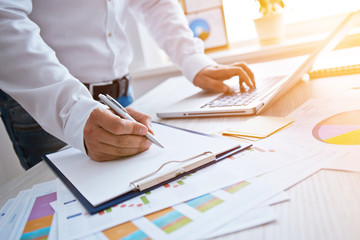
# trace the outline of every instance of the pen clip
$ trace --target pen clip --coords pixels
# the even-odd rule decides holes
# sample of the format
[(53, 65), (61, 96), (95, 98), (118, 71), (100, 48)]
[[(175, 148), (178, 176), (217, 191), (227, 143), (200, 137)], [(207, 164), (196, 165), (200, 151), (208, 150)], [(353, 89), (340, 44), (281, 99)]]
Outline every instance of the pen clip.
[(123, 111), (126, 113), (128, 113), (126, 109), (118, 102), (114, 99), (108, 94), (106, 94), (106, 98), (118, 107)]

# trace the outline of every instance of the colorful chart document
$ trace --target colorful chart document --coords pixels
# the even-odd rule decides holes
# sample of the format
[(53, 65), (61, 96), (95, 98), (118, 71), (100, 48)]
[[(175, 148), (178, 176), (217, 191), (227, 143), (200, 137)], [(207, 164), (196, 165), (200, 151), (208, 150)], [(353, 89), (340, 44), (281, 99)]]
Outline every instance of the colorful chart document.
[[(213, 192), (203, 195), (199, 197), (131, 221), (131, 223), (137, 227), (133, 233), (141, 231), (146, 238), (157, 239), (204, 239), (216, 237), (226, 233), (230, 233), (232, 229), (243, 229), (263, 223), (271, 222), (275, 219), (268, 208), (264, 208), (269, 202), (264, 203), (264, 199), (271, 199), (271, 196), (275, 196), (284, 189), (289, 187), (318, 170), (327, 161), (334, 155), (334, 152), (326, 152), (321, 152), (301, 161), (267, 174), (242, 181)], [(129, 238), (133, 236), (132, 232), (127, 235), (116, 235), (115, 228), (118, 233), (124, 233), (126, 224), (109, 229), (97, 234), (98, 239), (119, 239), (120, 237)], [(215, 229), (217, 225), (218, 229), (209, 234), (211, 228)], [(252, 205), (260, 207), (250, 210)], [(110, 237), (107, 233), (111, 231), (114, 235)], [(320, 156), (326, 157), (315, 162)], [(239, 223), (238, 228), (236, 228), (236, 223)], [(123, 227), (123, 231), (119, 230)]]
[(22, 213), (21, 212), (22, 217), (18, 219), (15, 229), (17, 230), (12, 233), (10, 239), (46, 239), (49, 237), (54, 216), (55, 212), (51, 206), (50, 203), (57, 200), (56, 184), (54, 183), (57, 181), (51, 181), (42, 184), (36, 185), (32, 188), (30, 200), (27, 206)]
[(360, 110), (353, 110), (351, 111), (347, 111), (336, 114), (325, 119), (321, 121), (315, 125), (312, 132), (314, 137), (318, 140), (326, 143), (340, 145), (360, 145)]
[[(58, 190), (59, 196), (58, 201), (60, 210), (58, 215), (59, 221), (59, 233), (60, 239), (67, 239), (80, 238), (118, 225), (137, 218), (190, 200), (188, 208), (194, 209), (199, 213), (205, 213), (224, 204), (224, 198), (217, 195), (212, 194), (205, 197), (198, 197), (222, 188), (227, 187), (224, 191), (228, 193), (234, 193), (248, 184), (244, 180), (266, 173), (284, 166), (293, 164), (316, 155), (319, 151), (306, 144), (290, 141), (278, 140), (264, 141), (258, 143), (253, 147), (230, 157), (229, 158), (195, 173), (188, 175), (131, 199), (122, 203), (114, 205), (96, 214), (91, 215), (87, 212), (73, 195), (65, 188), (60, 185)], [(304, 151), (304, 154), (297, 154)]]
[(359, 158), (360, 154), (360, 98), (350, 99), (345, 98), (343, 99), (310, 99), (288, 116), (297, 119), (292, 127), (281, 132), (273, 137), (284, 139), (290, 139), (307, 142), (318, 148), (326, 148), (346, 153), (346, 155), (328, 164), (325, 168), (349, 171), (360, 171), (360, 162)]

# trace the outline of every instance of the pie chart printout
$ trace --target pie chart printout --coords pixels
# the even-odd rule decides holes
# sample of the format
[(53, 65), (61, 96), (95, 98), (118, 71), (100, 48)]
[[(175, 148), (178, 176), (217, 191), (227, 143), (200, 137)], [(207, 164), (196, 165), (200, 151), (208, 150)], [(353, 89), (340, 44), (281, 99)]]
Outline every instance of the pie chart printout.
[(209, 37), (210, 33), (210, 26), (208, 22), (204, 19), (198, 18), (190, 22), (190, 27), (194, 34), (194, 36), (199, 38), (203, 40), (203, 41), (207, 39)]
[(360, 145), (360, 110), (356, 110), (354, 111), (350, 111), (337, 114), (330, 117), (321, 121), (317, 124), (315, 126), (312, 131), (312, 135), (318, 140), (326, 143), (338, 145)]

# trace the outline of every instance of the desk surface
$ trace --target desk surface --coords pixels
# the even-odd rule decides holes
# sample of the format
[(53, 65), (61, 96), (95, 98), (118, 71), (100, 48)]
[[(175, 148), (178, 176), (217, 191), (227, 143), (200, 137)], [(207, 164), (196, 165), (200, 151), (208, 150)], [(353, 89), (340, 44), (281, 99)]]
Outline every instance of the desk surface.
[[(221, 239), (360, 239), (360, 173), (323, 170), (287, 190), (292, 200), (273, 206), (277, 216), (277, 221), (255, 228), (221, 237)], [(333, 98), (358, 97), (360, 93), (360, 89), (353, 89), (353, 87), (360, 87), (360, 74), (354, 75), (319, 79), (307, 82), (301, 82), (267, 109), (262, 115), (273, 116), (286, 116), (310, 98), (317, 97)], [(159, 107), (165, 99), (174, 99), (182, 93), (178, 89), (185, 90), (187, 83), (169, 80), (163, 83), (136, 101), (132, 107), (152, 115), (154, 119), (169, 124), (208, 133), (213, 133), (224, 129), (228, 126), (236, 126), (239, 122), (244, 121), (250, 117), (217, 117), (209, 118), (158, 120), (152, 110), (154, 106)], [(44, 162), (42, 162), (18, 177), (0, 187), (0, 207), (10, 198), (14, 197), (22, 190), (28, 189), (36, 184), (56, 178)], [(169, 91), (175, 87), (176, 91)]]

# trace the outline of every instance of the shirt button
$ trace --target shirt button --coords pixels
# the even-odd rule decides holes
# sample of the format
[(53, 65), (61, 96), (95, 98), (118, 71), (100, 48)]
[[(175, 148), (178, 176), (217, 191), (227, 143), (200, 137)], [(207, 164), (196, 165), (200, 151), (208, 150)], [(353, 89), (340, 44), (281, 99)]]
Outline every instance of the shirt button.
[(111, 37), (112, 35), (111, 31), (110, 33), (109, 31), (108, 36)]

